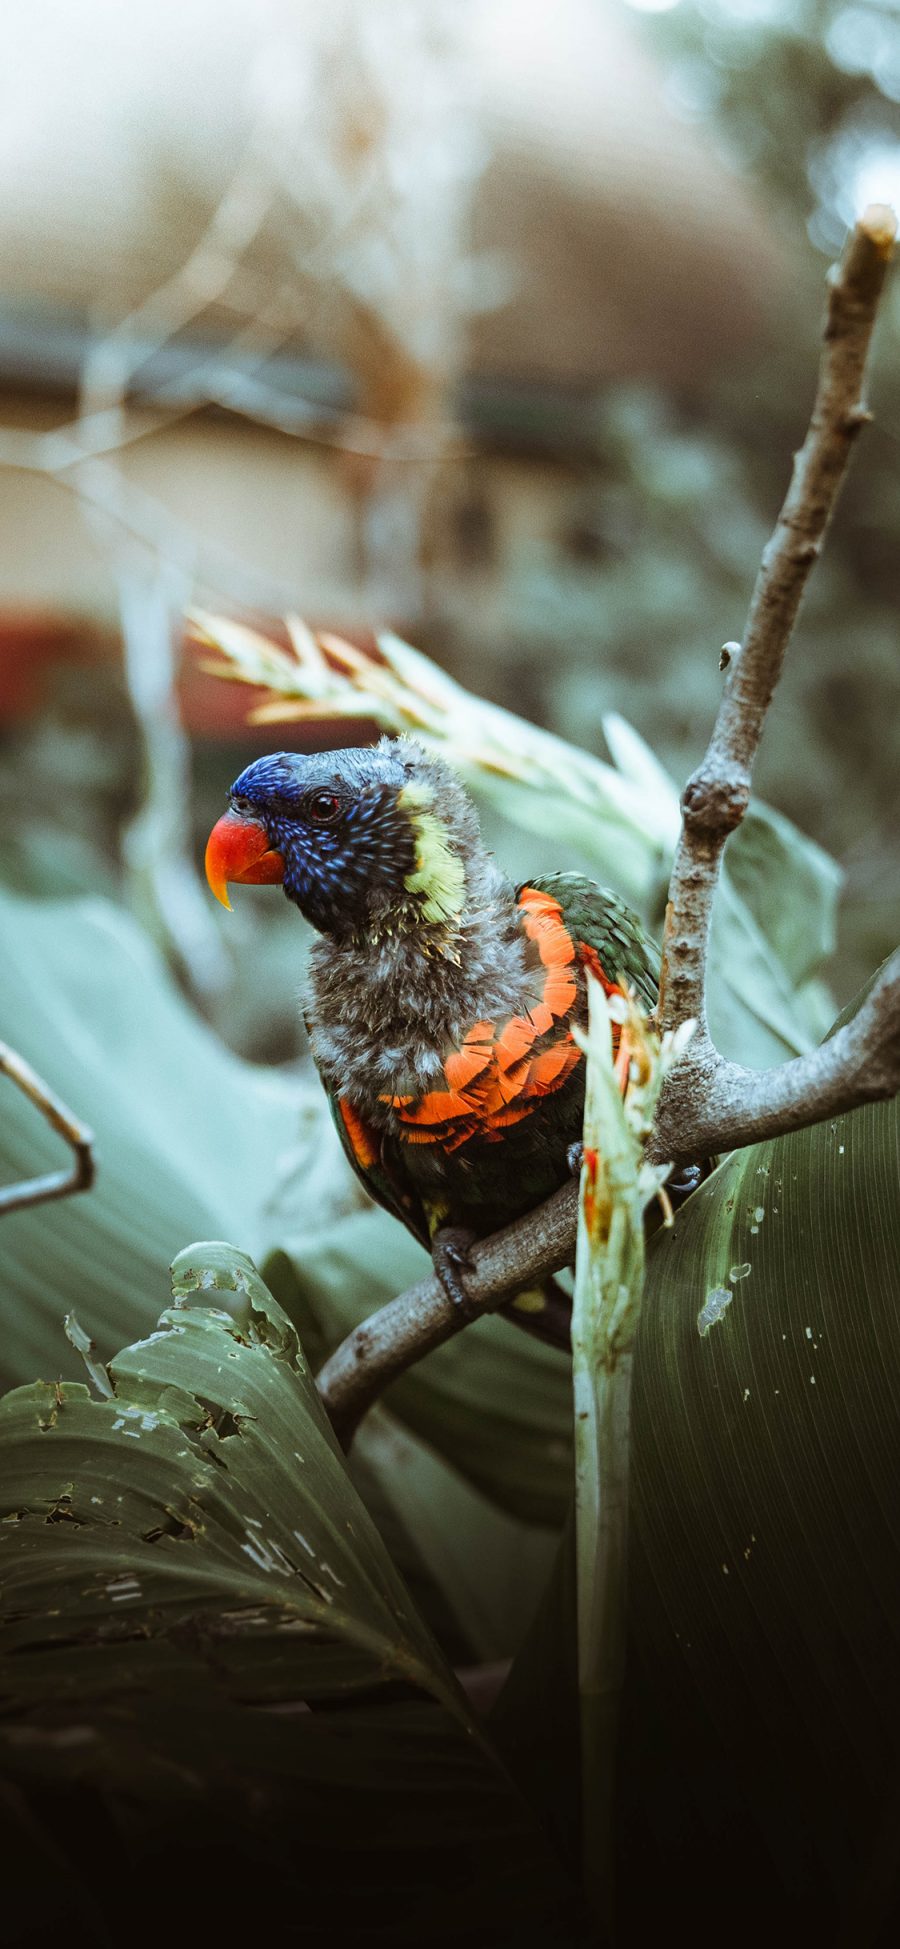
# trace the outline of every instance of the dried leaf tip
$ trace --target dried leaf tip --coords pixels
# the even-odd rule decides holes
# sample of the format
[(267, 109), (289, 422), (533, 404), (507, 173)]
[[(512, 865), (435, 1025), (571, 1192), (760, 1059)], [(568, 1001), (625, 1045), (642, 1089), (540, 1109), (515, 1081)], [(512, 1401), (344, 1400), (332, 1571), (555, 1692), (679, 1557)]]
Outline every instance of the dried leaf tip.
[(859, 226), (883, 258), (888, 259), (891, 255), (897, 234), (898, 224), (897, 212), (891, 205), (883, 203), (872, 203), (866, 207), (859, 222)]

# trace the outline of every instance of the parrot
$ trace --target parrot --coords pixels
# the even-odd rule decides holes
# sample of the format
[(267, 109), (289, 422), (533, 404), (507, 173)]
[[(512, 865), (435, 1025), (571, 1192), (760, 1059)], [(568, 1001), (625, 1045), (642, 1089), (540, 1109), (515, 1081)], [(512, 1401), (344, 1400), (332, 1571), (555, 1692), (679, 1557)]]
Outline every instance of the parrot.
[[(471, 1245), (536, 1207), (580, 1168), (585, 1060), (572, 1030), (586, 1023), (589, 975), (611, 996), (628, 988), (649, 1014), (657, 1002), (660, 955), (639, 919), (615, 893), (574, 872), (539, 876), (514, 887), (484, 843), (472, 799), (450, 765), (411, 736), (383, 737), (377, 744), (310, 754), (276, 752), (253, 760), (231, 786), (229, 808), (210, 832), (205, 867), (211, 891), (227, 907), (229, 884), (278, 884), (319, 936), (311, 949), (306, 1023), (311, 1050), (347, 1158), (368, 1192), (431, 1251), (434, 1270), (453, 1305), (466, 1310)], [(550, 1292), (518, 1295), (503, 1311), (528, 1326), (559, 1341), (562, 1336)]]

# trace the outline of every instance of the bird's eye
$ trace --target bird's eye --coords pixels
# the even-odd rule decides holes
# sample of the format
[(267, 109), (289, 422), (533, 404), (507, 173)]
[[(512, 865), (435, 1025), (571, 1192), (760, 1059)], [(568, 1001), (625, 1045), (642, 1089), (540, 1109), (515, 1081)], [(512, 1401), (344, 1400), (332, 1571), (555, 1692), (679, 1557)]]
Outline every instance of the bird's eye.
[(311, 793), (305, 803), (305, 811), (308, 818), (315, 824), (330, 824), (338, 818), (342, 810), (342, 800), (338, 795), (328, 790), (321, 790)]
[(243, 795), (232, 796), (231, 803), (234, 810), (241, 814), (248, 813), (252, 813), (255, 809), (252, 801), (247, 797)]

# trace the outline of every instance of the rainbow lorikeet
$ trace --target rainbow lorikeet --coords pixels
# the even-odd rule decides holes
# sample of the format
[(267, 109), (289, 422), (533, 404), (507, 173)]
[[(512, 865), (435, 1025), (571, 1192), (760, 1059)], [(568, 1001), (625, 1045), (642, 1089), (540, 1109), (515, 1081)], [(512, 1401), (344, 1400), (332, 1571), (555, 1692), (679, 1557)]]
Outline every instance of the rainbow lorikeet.
[(470, 799), (450, 768), (410, 738), (383, 739), (376, 746), (305, 756), (285, 751), (260, 758), (244, 770), (231, 789), (231, 807), (210, 835), (205, 862), (211, 889), (226, 906), (228, 882), (279, 883), (322, 938), (313, 947), (307, 1019), (311, 1048), (346, 1154), (371, 1195), (431, 1248), (436, 1271), (452, 1299), (465, 1306), (466, 1248), (542, 1202), (566, 1181), (581, 1137), (585, 1062), (571, 1030), (586, 1019), (586, 975), (589, 970), (611, 993), (624, 979), (650, 1011), (657, 998), (659, 956), (637, 918), (617, 896), (576, 873), (541, 877), (514, 889), (486, 849)]

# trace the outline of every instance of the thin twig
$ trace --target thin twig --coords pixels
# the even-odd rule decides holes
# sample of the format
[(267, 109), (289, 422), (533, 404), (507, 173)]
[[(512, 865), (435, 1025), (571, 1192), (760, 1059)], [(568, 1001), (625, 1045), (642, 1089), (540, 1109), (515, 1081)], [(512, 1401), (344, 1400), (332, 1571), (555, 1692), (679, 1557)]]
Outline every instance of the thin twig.
[[(790, 487), (757, 575), (742, 646), (728, 646), (727, 676), (714, 728), (704, 759), (682, 794), (682, 829), (671, 878), (665, 928), (658, 1020), (664, 1030), (694, 1018), (699, 1026), (683, 1064), (671, 1074), (663, 1093), (650, 1150), (652, 1157), (680, 1163), (712, 1149), (724, 1150), (812, 1122), (897, 1090), (900, 1078), (885, 1088), (882, 1081), (893, 1074), (891, 1051), (897, 1037), (897, 983), (886, 979), (880, 986), (873, 1016), (870, 1005), (865, 1026), (804, 1058), (761, 1074), (724, 1061), (709, 1037), (706, 1013), (707, 964), (712, 907), (725, 843), (744, 816), (749, 799), (752, 769), (768, 710), (809, 574), (819, 554), (856, 437), (871, 417), (863, 401), (868, 352), (897, 228), (894, 212), (876, 204), (857, 223), (840, 263), (831, 272), (818, 385), (807, 437), (795, 458)], [(882, 1082), (856, 1068), (860, 1039)]]
[(71, 1170), (47, 1174), (41, 1177), (0, 1188), (0, 1215), (90, 1189), (95, 1177), (95, 1162), (93, 1154), (94, 1134), (73, 1114), (23, 1058), (4, 1042), (0, 1042), (0, 1073), (5, 1074), (41, 1112), (54, 1129), (69, 1143), (75, 1155)]
[[(706, 1023), (706, 979), (710, 916), (723, 848), (747, 810), (753, 761), (810, 570), (817, 559), (855, 437), (870, 416), (861, 398), (872, 330), (897, 228), (893, 212), (873, 205), (856, 226), (840, 265), (832, 271), (818, 387), (809, 432), (795, 462), (790, 488), (759, 571), (741, 649), (730, 651), (725, 689), (706, 756), (682, 794), (682, 832), (670, 883), (659, 1012), (661, 1031), (698, 1024), (686, 1054), (667, 1075), (647, 1152), (648, 1161), (676, 1164), (808, 1125), (900, 1091), (900, 953), (888, 963), (854, 1020), (813, 1053), (760, 1074), (725, 1060), (713, 1046)], [(332, 1355), (319, 1376), (320, 1391), (341, 1439), (348, 1447), (360, 1419), (388, 1383), (464, 1325), (434, 1278), (411, 1289), (367, 1320)], [(471, 1283), (477, 1310), (496, 1310), (507, 1296), (541, 1274), (571, 1263), (575, 1247), (577, 1198), (568, 1186), (537, 1211), (475, 1248), (476, 1275)]]

